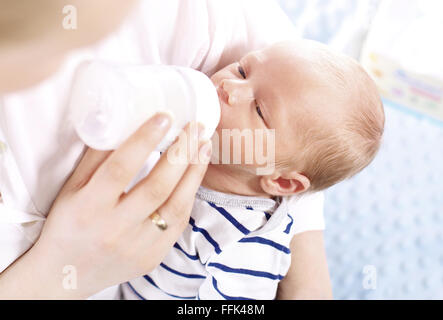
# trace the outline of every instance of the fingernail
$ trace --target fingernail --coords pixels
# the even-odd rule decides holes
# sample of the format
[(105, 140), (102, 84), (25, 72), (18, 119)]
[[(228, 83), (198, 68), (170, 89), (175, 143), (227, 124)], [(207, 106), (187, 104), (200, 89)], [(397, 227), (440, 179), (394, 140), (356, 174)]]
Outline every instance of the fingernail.
[(160, 114), (156, 115), (155, 122), (156, 125), (160, 128), (164, 128), (168, 127), (171, 121), (170, 115), (162, 113), (164, 114)]

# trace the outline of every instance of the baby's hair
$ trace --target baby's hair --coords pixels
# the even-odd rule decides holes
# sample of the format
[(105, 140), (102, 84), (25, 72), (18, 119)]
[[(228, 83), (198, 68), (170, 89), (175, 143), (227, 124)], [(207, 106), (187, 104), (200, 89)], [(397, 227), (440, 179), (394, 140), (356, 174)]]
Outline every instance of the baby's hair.
[(317, 55), (312, 61), (312, 67), (317, 69), (318, 73), (328, 73), (330, 80), (338, 95), (342, 95), (347, 104), (351, 104), (337, 122), (328, 122), (330, 119), (320, 119), (312, 115), (307, 115), (311, 121), (300, 121), (296, 124), (304, 128), (300, 131), (305, 133), (298, 137), (297, 145), (302, 147), (299, 155), (289, 161), (284, 161), (276, 166), (281, 167), (293, 166), (296, 162), (297, 170), (310, 179), (311, 185), (309, 192), (314, 192), (324, 190), (359, 173), (373, 161), (380, 147), (384, 130), (385, 118), (383, 105), (374, 82), (361, 66), (354, 59), (338, 53), (334, 53), (322, 45), (318, 45)]

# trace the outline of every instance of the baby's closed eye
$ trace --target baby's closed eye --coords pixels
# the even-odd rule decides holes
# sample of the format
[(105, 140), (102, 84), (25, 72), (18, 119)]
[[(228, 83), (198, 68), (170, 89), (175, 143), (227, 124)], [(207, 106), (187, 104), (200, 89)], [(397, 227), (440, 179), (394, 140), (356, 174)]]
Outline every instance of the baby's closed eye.
[(246, 79), (246, 74), (242, 66), (240, 64), (238, 67), (238, 71), (243, 78)]

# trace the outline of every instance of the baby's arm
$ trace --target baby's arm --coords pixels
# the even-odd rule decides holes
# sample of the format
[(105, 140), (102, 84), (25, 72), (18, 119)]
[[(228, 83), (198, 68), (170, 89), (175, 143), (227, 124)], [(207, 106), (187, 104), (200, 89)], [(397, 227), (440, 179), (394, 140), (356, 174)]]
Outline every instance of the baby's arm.
[(277, 299), (282, 300), (308, 300), (333, 299), (332, 291), (327, 263), (323, 237), (323, 231), (310, 231), (294, 235), (290, 246), (292, 254), (291, 259), (291, 266), (286, 276), (279, 284), (277, 295)]

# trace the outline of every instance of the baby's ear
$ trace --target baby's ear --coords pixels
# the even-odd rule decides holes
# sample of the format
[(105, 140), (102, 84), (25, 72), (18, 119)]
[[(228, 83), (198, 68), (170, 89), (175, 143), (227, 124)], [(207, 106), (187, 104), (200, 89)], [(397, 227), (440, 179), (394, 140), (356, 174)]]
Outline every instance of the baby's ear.
[(292, 172), (288, 174), (282, 173), (276, 171), (273, 175), (267, 176), (263, 176), (260, 180), (261, 187), (267, 194), (275, 196), (289, 196), (301, 193), (306, 191), (310, 188), (311, 184), (309, 179), (305, 176), (297, 172)]

